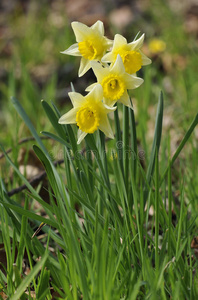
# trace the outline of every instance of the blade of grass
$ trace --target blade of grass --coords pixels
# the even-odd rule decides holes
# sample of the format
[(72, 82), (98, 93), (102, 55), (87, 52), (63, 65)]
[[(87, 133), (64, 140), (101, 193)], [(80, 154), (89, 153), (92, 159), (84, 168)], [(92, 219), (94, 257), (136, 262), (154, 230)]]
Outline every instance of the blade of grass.
[(131, 142), (131, 148), (132, 154), (131, 152), (132, 162), (132, 169), (134, 173), (134, 178), (136, 178), (137, 162), (137, 139), (136, 128), (135, 119), (134, 110), (132, 109), (129, 110), (130, 124)]
[(91, 150), (92, 150), (97, 163), (103, 179), (107, 186), (108, 187), (110, 188), (109, 183), (106, 172), (105, 171), (103, 166), (101, 157), (95, 142), (93, 135), (88, 134), (85, 138)]
[[(28, 181), (22, 174), (9, 157), (1, 144), (0, 143), (0, 147), (6, 158), (9, 163), (14, 170), (22, 181), (23, 181), (29, 190), (31, 191), (32, 195), (36, 197), (39, 202), (42, 202), (44, 206), (44, 204), (45, 204), (43, 200), (40, 197), (36, 191), (31, 185)], [(47, 205), (47, 202), (46, 205), (50, 211), (50, 205)]]
[(58, 118), (56, 114), (55, 114), (53, 110), (50, 106), (46, 101), (42, 100), (41, 102), (46, 114), (47, 114), (48, 117), (52, 125), (60, 137), (64, 140), (66, 139), (66, 135), (62, 125), (61, 126), (58, 122)]
[(16, 110), (23, 120), (37, 142), (38, 144), (46, 155), (47, 156), (49, 157), (49, 155), (45, 147), (37, 133), (30, 119), (19, 102), (15, 97), (11, 97), (11, 100)]
[(160, 187), (168, 171), (169, 167), (171, 167), (179, 155), (186, 143), (190, 137), (191, 135), (198, 123), (198, 114), (197, 114), (194, 119), (185, 135), (176, 151), (171, 160), (172, 161), (170, 161), (168, 166), (164, 172), (161, 178), (160, 185)]
[(129, 109), (131, 108), (129, 108), (124, 105), (123, 106), (123, 155), (124, 173), (124, 180), (126, 188), (126, 192), (128, 193), (128, 189), (129, 171)]
[(172, 189), (171, 172), (171, 168), (169, 163), (168, 176), (168, 221), (169, 219), (168, 224), (168, 255), (169, 261), (171, 258), (171, 239), (172, 223)]
[(159, 166), (158, 155), (158, 151), (156, 148), (155, 165), (155, 268), (158, 273), (159, 269), (159, 252), (158, 254), (159, 248), (159, 211)]
[[(20, 240), (18, 250), (17, 258), (17, 262), (16, 262), (20, 272), (20, 275), (22, 272), (22, 266), (23, 258), (25, 247), (25, 242), (24, 240), (26, 236), (26, 232), (28, 219), (26, 215), (25, 217), (23, 214), (22, 219), (21, 225)], [(25, 210), (29, 209), (28, 208), (28, 199), (26, 196), (24, 207)]]
[(183, 189), (184, 185), (185, 184), (182, 184), (181, 197), (181, 202), (180, 213), (178, 227), (177, 243), (176, 246), (176, 258), (180, 257), (178, 255), (178, 254), (181, 244), (180, 246), (181, 241), (182, 227), (184, 219), (184, 187)]
[(57, 135), (54, 134), (49, 132), (43, 131), (41, 131), (41, 135), (42, 134), (62, 144), (68, 148), (71, 148), (71, 145), (62, 138), (57, 136)]
[(65, 195), (65, 191), (63, 187), (63, 185), (56, 169), (49, 159), (48, 160), (48, 155), (45, 154), (38, 146), (34, 145), (33, 144), (33, 148), (36, 154), (41, 161), (44, 166), (48, 177), (52, 188), (53, 188), (54, 192), (56, 196), (61, 195), (63, 198)]
[(53, 220), (47, 219), (45, 218), (29, 211), (24, 209), (21, 207), (14, 205), (12, 205), (12, 204), (1, 201), (0, 202), (2, 205), (7, 207), (15, 211), (23, 216), (25, 216), (34, 220), (37, 220), (45, 223), (56, 228), (57, 228), (57, 223), (52, 221)]
[(124, 173), (123, 158), (123, 146), (122, 135), (121, 131), (119, 118), (118, 111), (118, 106), (117, 108), (114, 112), (115, 126), (116, 135), (115, 133), (116, 139), (116, 146), (117, 150), (118, 158), (120, 164), (121, 172), (122, 170), (122, 174), (124, 177)]
[(38, 262), (27, 276), (26, 276), (17, 289), (15, 293), (10, 299), (11, 300), (16, 300), (20, 299), (21, 296), (25, 291), (27, 287), (31, 282), (36, 275), (37, 275), (40, 270), (44, 265), (48, 257), (48, 253), (46, 252), (39, 262)]
[[(147, 183), (150, 185), (154, 169), (155, 163), (155, 155), (156, 151), (159, 153), (160, 144), (161, 140), (162, 129), (163, 113), (163, 96), (162, 91), (159, 96), (159, 98), (157, 110), (155, 126), (155, 129), (153, 142), (152, 149), (149, 162), (146, 179), (147, 179)], [(144, 201), (145, 203), (148, 195), (148, 190), (145, 184), (144, 199)]]

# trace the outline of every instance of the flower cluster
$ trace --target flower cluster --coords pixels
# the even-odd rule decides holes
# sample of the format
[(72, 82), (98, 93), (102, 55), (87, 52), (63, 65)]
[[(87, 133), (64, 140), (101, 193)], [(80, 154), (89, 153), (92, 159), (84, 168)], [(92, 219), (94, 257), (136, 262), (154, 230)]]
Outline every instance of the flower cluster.
[(142, 66), (150, 64), (151, 60), (142, 53), (141, 49), (144, 39), (144, 34), (138, 39), (130, 43), (122, 36), (118, 34), (115, 35), (114, 41), (109, 40), (104, 34), (104, 27), (102, 21), (98, 21), (90, 27), (78, 22), (72, 22), (72, 26), (77, 42), (61, 53), (76, 56), (81, 56), (79, 72), (79, 77), (83, 76), (91, 67), (98, 81), (85, 89), (89, 92), (84, 98), (81, 94), (74, 92), (68, 93), (74, 107), (59, 119), (59, 124), (77, 124), (78, 128), (78, 145), (88, 133), (93, 133), (98, 129), (104, 132), (108, 137), (113, 138), (113, 133), (107, 115), (116, 109), (115, 103), (118, 101), (131, 108), (130, 98), (127, 91), (138, 87), (143, 83), (143, 79), (136, 76), (136, 72), (140, 70)]

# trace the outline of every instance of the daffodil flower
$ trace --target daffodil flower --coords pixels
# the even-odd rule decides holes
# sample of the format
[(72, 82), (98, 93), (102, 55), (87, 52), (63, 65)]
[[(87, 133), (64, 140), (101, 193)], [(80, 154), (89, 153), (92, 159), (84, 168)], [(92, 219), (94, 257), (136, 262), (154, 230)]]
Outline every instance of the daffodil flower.
[(158, 54), (162, 52), (166, 49), (166, 43), (162, 40), (155, 38), (150, 41), (148, 47), (149, 45), (149, 49), (152, 54)]
[(130, 43), (127, 43), (127, 41), (124, 37), (119, 34), (116, 34), (114, 40), (112, 51), (104, 55), (103, 59), (102, 57), (102, 62), (109, 62), (113, 63), (116, 61), (118, 53), (120, 55), (123, 61), (125, 68), (126, 72), (130, 74), (134, 74), (139, 70), (140, 70), (142, 66), (147, 65), (151, 63), (151, 60), (141, 52), (141, 48), (143, 44), (144, 38), (144, 34), (138, 39)]
[[(109, 68), (104, 68), (100, 63), (94, 62), (91, 63), (94, 72), (98, 82), (100, 83), (103, 89), (104, 99), (104, 103), (108, 105), (108, 106), (112, 106), (118, 101), (129, 107), (131, 107), (130, 99), (127, 90), (130, 89), (134, 89), (138, 87), (143, 83), (143, 79), (126, 73), (121, 57), (118, 55), (114, 65), (113, 63)], [(85, 90), (89, 91), (98, 83), (94, 83)]]
[(90, 93), (88, 93), (85, 97), (78, 93), (74, 92), (70, 92), (69, 95), (73, 105), (73, 108), (59, 119), (59, 124), (75, 124), (79, 127), (78, 134), (78, 139), (77, 144), (79, 144), (85, 136), (89, 133), (93, 133), (98, 129), (104, 132), (104, 134), (110, 138), (114, 138), (114, 137), (107, 115), (116, 109), (116, 107), (109, 107), (102, 102), (103, 95), (103, 91), (102, 86), (98, 84), (92, 89)]
[(76, 43), (71, 46), (66, 50), (61, 53), (76, 56), (82, 56), (80, 64), (79, 73), (79, 77), (83, 76), (87, 71), (91, 68), (90, 61), (100, 61), (106, 52), (112, 45), (113, 41), (107, 39), (104, 35), (104, 27), (102, 21), (98, 21), (90, 27), (86, 26), (86, 25), (79, 22), (72, 22), (71, 25), (75, 34), (77, 43)]

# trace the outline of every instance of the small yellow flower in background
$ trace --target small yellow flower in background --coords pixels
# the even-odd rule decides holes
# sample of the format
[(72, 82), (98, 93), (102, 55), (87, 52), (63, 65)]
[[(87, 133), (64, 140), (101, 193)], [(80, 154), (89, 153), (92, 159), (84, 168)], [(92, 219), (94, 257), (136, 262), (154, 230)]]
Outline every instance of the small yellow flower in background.
[(103, 90), (101, 85), (97, 84), (85, 97), (78, 93), (74, 92), (70, 92), (69, 95), (73, 105), (73, 108), (59, 119), (59, 124), (75, 124), (79, 127), (78, 134), (78, 139), (77, 144), (79, 144), (85, 136), (89, 133), (93, 133), (98, 129), (104, 132), (105, 135), (110, 138), (114, 138), (113, 132), (110, 125), (107, 115), (116, 109), (116, 107), (109, 107), (102, 102), (103, 96)]
[(158, 54), (162, 52), (166, 49), (166, 43), (163, 41), (159, 39), (155, 38), (156, 39), (153, 39), (150, 41), (148, 47), (149, 45), (149, 49), (152, 54)]
[(127, 43), (127, 41), (124, 37), (119, 34), (116, 34), (114, 40), (112, 51), (104, 55), (103, 59), (102, 57), (102, 62), (109, 62), (113, 63), (116, 61), (118, 53), (120, 55), (123, 61), (125, 68), (126, 72), (130, 74), (133, 74), (140, 70), (142, 66), (147, 65), (151, 63), (151, 60), (145, 55), (140, 50), (143, 44), (144, 38), (144, 34), (138, 39), (130, 43)]
[[(116, 60), (114, 64), (107, 68), (103, 67), (100, 63), (96, 62), (92, 62), (91, 65), (97, 79), (97, 80), (101, 85), (103, 89), (104, 99), (104, 103), (108, 105), (108, 106), (112, 106), (118, 101), (131, 108), (130, 98), (127, 91), (129, 89), (134, 89), (138, 87), (142, 84), (144, 80), (142, 78), (136, 77), (127, 73), (126, 73), (124, 65), (120, 55), (118, 55)], [(85, 90), (90, 91), (97, 83), (94, 83)]]
[(87, 71), (91, 68), (90, 61), (100, 61), (106, 52), (112, 45), (113, 41), (110, 40), (104, 36), (104, 24), (100, 21), (98, 21), (90, 27), (86, 26), (86, 25), (79, 22), (72, 22), (71, 25), (75, 34), (77, 42), (61, 53), (76, 56), (82, 56), (79, 71), (79, 77), (83, 76)]

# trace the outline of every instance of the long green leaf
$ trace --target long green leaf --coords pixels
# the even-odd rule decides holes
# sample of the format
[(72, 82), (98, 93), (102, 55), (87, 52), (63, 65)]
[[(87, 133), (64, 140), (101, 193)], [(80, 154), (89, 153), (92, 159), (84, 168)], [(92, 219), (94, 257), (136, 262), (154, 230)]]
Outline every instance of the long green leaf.
[(24, 182), (27, 187), (31, 192), (33, 196), (38, 201), (44, 206), (48, 208), (50, 211), (51, 209), (51, 208), (49, 204), (48, 204), (44, 201), (43, 201), (36, 191), (28, 181), (22, 174), (9, 157), (6, 152), (3, 146), (0, 143), (0, 147), (1, 149), (4, 154), (5, 158), (6, 158), (10, 165), (14, 170), (22, 181)]
[(62, 139), (66, 139), (66, 135), (62, 125), (59, 124), (58, 121), (57, 115), (55, 114), (53, 110), (50, 106), (46, 101), (42, 100), (42, 105), (51, 123), (58, 134)]
[(38, 146), (34, 145), (33, 144), (33, 148), (36, 154), (43, 164), (45, 168), (46, 172), (51, 184), (51, 186), (56, 194), (60, 194), (58, 193), (62, 191), (62, 186), (60, 178), (57, 172), (55, 167), (54, 166), (45, 154)]
[(52, 133), (43, 131), (41, 133), (46, 136), (49, 137), (54, 140), (57, 141), (62, 144), (68, 148), (71, 148), (71, 145), (68, 143), (62, 138)]
[(169, 163), (168, 167), (167, 167), (162, 176), (160, 184), (161, 185), (165, 177), (166, 176), (169, 169), (169, 167), (171, 167), (179, 155), (186, 143), (190, 137), (191, 135), (198, 123), (198, 112), (194, 119), (185, 135), (176, 151), (171, 160)]
[(42, 141), (38, 135), (30, 119), (19, 102), (15, 97), (11, 97), (11, 100), (16, 110), (23, 120), (29, 129), (35, 139), (40, 147), (47, 156), (49, 157), (48, 153)]
[(100, 155), (94, 139), (93, 135), (89, 135), (91, 134), (87, 135), (85, 139), (88, 144), (90, 148), (93, 152), (95, 158), (101, 173), (101, 175), (104, 181), (109, 188), (109, 182), (107, 178), (107, 174), (105, 172), (102, 162), (101, 157)]
[(16, 300), (20, 299), (21, 296), (25, 291), (27, 287), (31, 282), (36, 275), (37, 275), (40, 270), (44, 265), (47, 259), (48, 255), (48, 253), (46, 252), (39, 262), (38, 262), (32, 270), (24, 279), (19, 286), (15, 293), (10, 299), (11, 300)]
[[(148, 167), (146, 179), (147, 179), (147, 183), (150, 184), (152, 177), (154, 169), (155, 163), (155, 156), (156, 150), (158, 154), (159, 152), (160, 145), (161, 139), (162, 130), (163, 112), (163, 95), (161, 91), (159, 98), (157, 112), (155, 125), (155, 129), (153, 142), (151, 154)], [(145, 202), (148, 195), (148, 190), (145, 184), (144, 198), (144, 202)]]
[(12, 204), (1, 201), (0, 202), (0, 203), (4, 206), (8, 207), (13, 210), (19, 213), (20, 214), (25, 216), (34, 220), (39, 220), (37, 221), (43, 222), (56, 228), (57, 228), (57, 224), (51, 220), (49, 219), (47, 219), (41, 216), (24, 209), (21, 207), (14, 205), (12, 205)]
[(137, 140), (136, 129), (135, 118), (134, 111), (135, 110), (131, 109), (129, 111), (130, 124), (131, 142), (131, 149), (132, 165), (132, 169), (134, 173), (134, 178), (136, 177), (137, 163)]

